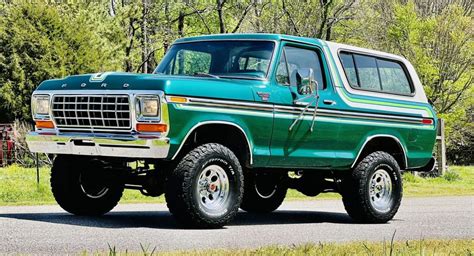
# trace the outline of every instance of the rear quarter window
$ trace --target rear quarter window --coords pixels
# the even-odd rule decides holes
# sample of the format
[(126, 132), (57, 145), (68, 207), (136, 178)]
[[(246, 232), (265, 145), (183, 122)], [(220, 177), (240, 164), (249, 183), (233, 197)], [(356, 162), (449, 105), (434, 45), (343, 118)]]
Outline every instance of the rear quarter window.
[(414, 91), (411, 81), (408, 76), (406, 69), (403, 64), (397, 61), (368, 55), (348, 52), (340, 52), (339, 56), (346, 76), (350, 86), (356, 89), (394, 94), (411, 95)]

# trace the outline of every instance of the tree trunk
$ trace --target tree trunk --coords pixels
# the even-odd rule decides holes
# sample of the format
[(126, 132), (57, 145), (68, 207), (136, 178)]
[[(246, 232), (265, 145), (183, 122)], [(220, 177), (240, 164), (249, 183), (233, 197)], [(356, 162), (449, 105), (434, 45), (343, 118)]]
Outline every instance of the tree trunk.
[(180, 10), (178, 18), (178, 33), (179, 37), (183, 37), (184, 35), (184, 29), (185, 13), (181, 10)]
[(110, 0), (109, 13), (109, 14), (111, 17), (115, 17), (115, 0)]
[(147, 24), (148, 8), (148, 4), (147, 0), (142, 0), (143, 7), (142, 12), (142, 22), (141, 26), (142, 34), (141, 46), (142, 50), (142, 64), (143, 62), (142, 69), (142, 73), (148, 73), (148, 37)]
[(321, 0), (320, 2), (322, 10), (321, 21), (321, 25), (320, 23), (319, 29), (316, 33), (316, 37), (322, 39), (324, 32), (324, 30), (328, 21), (328, 19), (329, 7), (332, 1), (333, 0)]
[(219, 28), (220, 28), (219, 32), (222, 33), (226, 33), (225, 26), (224, 22), (223, 11), (222, 9), (225, 2), (225, 0), (217, 0), (217, 9), (219, 21)]

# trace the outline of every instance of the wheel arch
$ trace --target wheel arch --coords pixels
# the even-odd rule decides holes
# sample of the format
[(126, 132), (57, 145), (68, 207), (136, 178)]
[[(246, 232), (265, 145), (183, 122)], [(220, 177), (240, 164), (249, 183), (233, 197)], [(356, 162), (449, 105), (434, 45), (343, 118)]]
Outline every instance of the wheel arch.
[(367, 137), (363, 144), (360, 148), (356, 157), (351, 165), (351, 168), (354, 168), (356, 164), (362, 160), (366, 156), (371, 153), (379, 150), (384, 151), (392, 155), (395, 159), (399, 165), (402, 170), (408, 168), (407, 152), (400, 139), (394, 135), (386, 134), (378, 134)]
[(245, 144), (245, 150), (248, 155), (247, 160), (248, 164), (253, 165), (253, 158), (252, 145), (248, 135), (246, 131), (239, 125), (235, 123), (227, 121), (203, 121), (197, 123), (188, 131), (183, 139), (180, 144), (178, 148), (170, 160), (175, 160), (183, 151), (183, 149), (187, 143), (189, 143), (191, 139), (194, 139), (192, 135), (197, 134), (197, 132), (202, 131), (207, 129), (212, 131), (216, 129), (225, 127), (231, 131), (235, 134), (239, 134), (239, 138), (242, 139), (244, 138)]

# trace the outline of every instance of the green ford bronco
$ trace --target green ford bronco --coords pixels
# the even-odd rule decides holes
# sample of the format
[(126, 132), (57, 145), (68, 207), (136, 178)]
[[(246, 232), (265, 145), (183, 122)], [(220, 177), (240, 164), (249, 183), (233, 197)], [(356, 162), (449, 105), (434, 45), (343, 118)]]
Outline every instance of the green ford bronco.
[(240, 208), (248, 212), (268, 213), (277, 209), (284, 199), (288, 189), (295, 189), (308, 196), (315, 196), (324, 192), (340, 192), (346, 211), (356, 222), (381, 223), (391, 220), (398, 210), (402, 197), (401, 170), (431, 171), (435, 164), (432, 154), (435, 141), (437, 118), (426, 97), (419, 79), (412, 65), (401, 56), (314, 39), (274, 34), (231, 34), (203, 36), (179, 39), (169, 49), (153, 74), (138, 74), (110, 72), (72, 76), (42, 82), (32, 95), (32, 112), (37, 128), (26, 137), (30, 150), (55, 156), (51, 176), (52, 191), (57, 202), (65, 210), (76, 215), (102, 215), (113, 209), (121, 198), (124, 189), (136, 189), (148, 196), (165, 196), (168, 207), (179, 223), (194, 227), (220, 227), (230, 222)]

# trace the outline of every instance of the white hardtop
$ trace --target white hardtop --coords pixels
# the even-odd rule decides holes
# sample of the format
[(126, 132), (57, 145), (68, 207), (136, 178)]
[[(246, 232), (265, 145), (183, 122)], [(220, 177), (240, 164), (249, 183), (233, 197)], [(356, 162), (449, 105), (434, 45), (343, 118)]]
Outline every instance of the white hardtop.
[[(371, 96), (381, 98), (397, 99), (398, 100), (418, 102), (427, 103), (428, 101), (420, 80), (412, 64), (408, 60), (401, 56), (380, 51), (343, 44), (326, 41), (332, 55), (335, 59), (337, 69), (342, 78), (343, 84), (345, 89), (352, 94)], [(364, 54), (398, 61), (404, 64), (408, 72), (414, 87), (414, 91), (413, 95), (401, 95), (389, 94), (381, 92), (375, 92), (355, 89), (350, 86), (341, 63), (339, 56), (339, 51), (345, 51)]]

